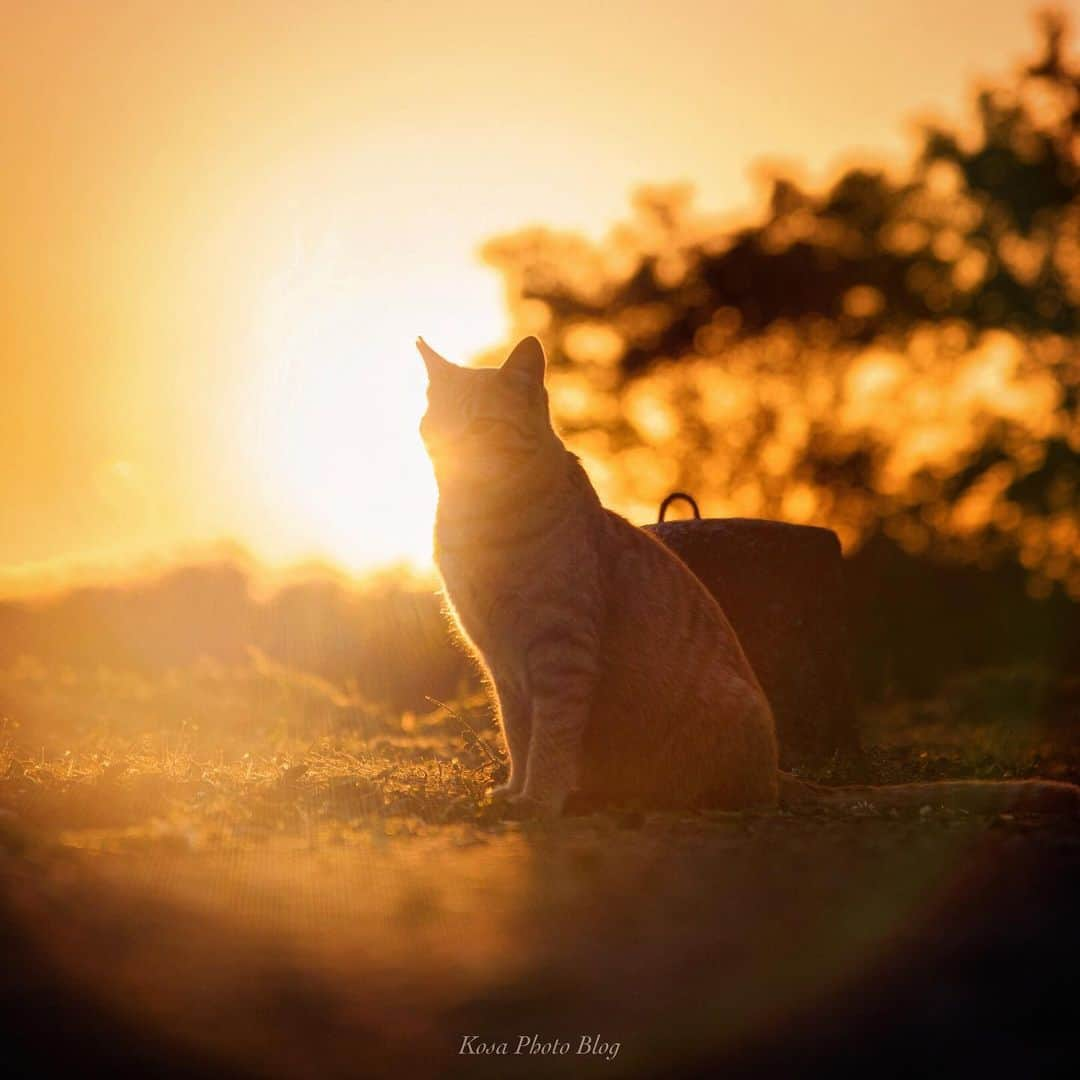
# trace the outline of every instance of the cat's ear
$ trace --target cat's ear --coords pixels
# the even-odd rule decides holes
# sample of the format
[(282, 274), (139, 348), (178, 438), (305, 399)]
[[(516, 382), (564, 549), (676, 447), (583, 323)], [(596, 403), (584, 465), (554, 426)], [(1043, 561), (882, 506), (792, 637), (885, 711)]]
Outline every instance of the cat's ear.
[(433, 381), (455, 366), (434, 350), (421, 338), (417, 338), (416, 346), (424, 362), (428, 373), (429, 379)]
[(534, 335), (523, 339), (517, 344), (503, 364), (501, 370), (534, 386), (543, 386), (546, 363), (544, 351), (540, 342)]

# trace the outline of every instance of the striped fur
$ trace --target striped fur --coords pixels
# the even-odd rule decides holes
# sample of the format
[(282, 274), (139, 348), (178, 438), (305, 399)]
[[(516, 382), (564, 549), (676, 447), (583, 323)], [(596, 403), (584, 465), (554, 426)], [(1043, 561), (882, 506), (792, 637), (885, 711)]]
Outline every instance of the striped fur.
[(767, 700), (722, 609), (693, 573), (661, 543), (602, 506), (583, 470), (552, 430), (544, 384), (544, 356), (538, 340), (527, 337), (499, 370), (456, 367), (418, 341), (429, 373), (429, 406), (420, 427), (440, 486), (434, 545), (450, 611), (491, 679), (510, 760), (510, 779), (497, 794), (529, 812), (558, 813), (572, 791), (586, 804), (630, 800), (658, 807), (712, 806), (731, 809), (782, 804), (795, 808), (870, 803), (883, 809), (944, 805), (969, 810), (1015, 809), (1080, 814), (1080, 787), (1049, 781), (962, 781), (875, 787), (823, 788), (778, 771), (773, 718)]
[(580, 465), (552, 430), (543, 382), (545, 360), (538, 340), (529, 337), (517, 347), (501, 369), (462, 369), (418, 343), (429, 371), (429, 407), (420, 427), (440, 486), (434, 549), (452, 614), (491, 678), (510, 760), (510, 778), (499, 794), (530, 809), (557, 814), (572, 790), (591, 802), (630, 798), (656, 806), (714, 805), (731, 809), (777, 803), (777, 753), (771, 710), (730, 624), (714, 598), (686, 566), (658, 541), (603, 507)]

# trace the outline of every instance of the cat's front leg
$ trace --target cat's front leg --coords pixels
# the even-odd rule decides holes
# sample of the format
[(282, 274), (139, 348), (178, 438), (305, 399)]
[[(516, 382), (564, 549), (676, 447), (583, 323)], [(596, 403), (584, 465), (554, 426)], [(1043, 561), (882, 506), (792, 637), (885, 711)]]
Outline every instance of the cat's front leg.
[(512, 681), (493, 674), (501, 725), (508, 753), (510, 771), (506, 782), (493, 788), (491, 794), (496, 798), (512, 796), (520, 793), (525, 783), (532, 722), (527, 697)]
[(569, 636), (544, 638), (541, 644), (530, 651), (530, 687), (532, 691), (532, 730), (525, 783), (520, 793), (510, 799), (524, 812), (534, 812), (542, 816), (556, 816), (562, 812), (566, 799), (580, 785), (582, 746), (598, 667), (590, 639)]

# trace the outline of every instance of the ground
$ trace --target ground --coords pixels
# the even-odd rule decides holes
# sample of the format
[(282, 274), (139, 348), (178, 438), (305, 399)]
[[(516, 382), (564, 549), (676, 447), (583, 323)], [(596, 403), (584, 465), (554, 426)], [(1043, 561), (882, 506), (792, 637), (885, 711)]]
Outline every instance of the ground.
[[(320, 680), (257, 659), (239, 670), (211, 665), (158, 675), (49, 670), (26, 660), (0, 677), (0, 932), (6, 963), (0, 991), (9, 1052), (31, 1051), (40, 1063), (127, 1074), (304, 1077), (464, 1075), (817, 1075), (851, 1064), (890, 1074), (958, 1062), (984, 1072), (1046, 1073), (1070, 1051), (1080, 935), (1072, 922), (1080, 895), (1080, 831), (1075, 822), (1002, 813), (978, 818), (928, 805), (891, 817), (865, 805), (843, 813), (653, 814), (632, 807), (545, 823), (502, 821), (483, 793), (502, 773), (498, 741), (482, 699), (470, 698), (402, 717), (359, 705)], [(866, 755), (805, 771), (823, 782), (1022, 775), (1080, 779), (1080, 745), (1068, 698), (1035, 722), (1030, 674), (1019, 670), (959, 681), (930, 703), (894, 702), (866, 712)]]

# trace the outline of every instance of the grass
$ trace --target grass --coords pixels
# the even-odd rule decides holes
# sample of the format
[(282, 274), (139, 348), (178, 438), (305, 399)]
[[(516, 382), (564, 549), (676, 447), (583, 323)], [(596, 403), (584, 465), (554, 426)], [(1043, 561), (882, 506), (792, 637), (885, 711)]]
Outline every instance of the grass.
[(34, 829), (62, 830), (66, 843), (105, 842), (111, 832), (119, 844), (133, 844), (143, 834), (161, 839), (184, 837), (193, 846), (251, 842), (282, 832), (329, 840), (379, 822), (419, 820), (432, 825), (484, 820), (488, 815), (484, 795), (501, 771), (490, 710), (482, 698), (431, 707), (429, 714), (391, 715), (357, 701), (318, 677), (285, 669), (258, 655), (250, 665), (230, 670), (210, 663), (152, 680), (132, 673), (51, 671), (25, 661), (0, 678), (0, 806)]
[[(1080, 836), (1073, 824), (999, 815), (982, 819), (941, 811), (894, 818), (865, 807), (811, 814), (645, 813), (629, 808), (554, 822), (501, 821), (484, 793), (503, 776), (499, 742), (486, 702), (475, 696), (400, 715), (317, 677), (277, 665), (257, 653), (235, 668), (207, 662), (157, 675), (50, 668), (25, 659), (0, 675), (0, 932), (8, 943), (9, 997), (0, 1002), (20, 1019), (16, 1038), (32, 1039), (35, 1023), (63, 1021), (67, 1041), (35, 1040), (35, 1053), (86, 1055), (104, 1067), (139, 1059), (142, 1074), (164, 1069), (251, 1076), (509, 1075), (506, 1061), (458, 1058), (461, 1032), (515, 1040), (522, 1032), (576, 1040), (585, 1033), (621, 1043), (620, 1055), (559, 1062), (571, 1075), (670, 1075), (708, 1062), (728, 1075), (751, 1067), (783, 1075), (802, 1022), (845, 1055), (859, 1032), (871, 1048), (920, 1011), (919, 996), (953, 986), (959, 1012), (932, 1010), (923, 1019), (973, 1029), (1000, 988), (977, 961), (944, 948), (950, 940), (992, 944), (1002, 980), (1054, 986), (1053, 964), (1077, 951), (1072, 915), (1079, 892), (1060, 889), (1080, 864)], [(866, 713), (867, 752), (859, 761), (828, 761), (805, 773), (825, 782), (885, 782), (953, 776), (1080, 776), (1075, 723), (1041, 719), (1039, 679), (1016, 670), (959, 682), (932, 702), (894, 702)], [(865, 979), (895, 1002), (882, 1017), (863, 1016)], [(552, 1076), (551, 1058), (513, 1059), (514, 1071)], [(933, 961), (925, 973), (910, 968), (918, 955)], [(1004, 1053), (984, 1037), (988, 1060)]]
[[(65, 845), (123, 848), (157, 843), (195, 850), (260, 843), (272, 836), (293, 835), (313, 845), (338, 842), (371, 830), (407, 831), (418, 826), (467, 825), (490, 830), (502, 827), (484, 793), (504, 776), (499, 735), (484, 697), (475, 695), (447, 704), (432, 701), (427, 714), (383, 711), (317, 676), (289, 669), (254, 652), (249, 663), (232, 668), (208, 661), (156, 677), (108, 670), (49, 669), (25, 658), (0, 675), (0, 809), (26, 829), (60, 838)], [(1022, 670), (959, 679), (936, 701), (884, 705), (866, 714), (867, 747), (864, 757), (822, 763), (799, 771), (824, 783), (886, 783), (956, 777), (1006, 778), (1038, 775), (1080, 781), (1080, 743), (1071, 724), (1043, 724), (1033, 710), (1035, 675)]]

